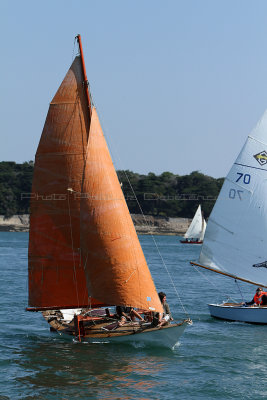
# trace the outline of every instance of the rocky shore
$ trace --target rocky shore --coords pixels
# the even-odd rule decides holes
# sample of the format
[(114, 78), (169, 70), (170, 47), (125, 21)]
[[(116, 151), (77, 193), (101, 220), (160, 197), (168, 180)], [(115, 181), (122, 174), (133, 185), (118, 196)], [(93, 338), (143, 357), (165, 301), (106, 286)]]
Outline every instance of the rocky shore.
[(155, 217), (148, 215), (144, 216), (140, 214), (131, 214), (137, 233), (142, 234), (175, 235), (183, 235), (186, 231), (190, 224), (191, 219), (185, 218), (179, 218), (159, 217)]
[(26, 215), (15, 215), (9, 218), (7, 218), (2, 215), (0, 215), (0, 231), (6, 231), (25, 232), (29, 230), (29, 215), (24, 214)]
[[(169, 235), (180, 235), (184, 234), (190, 224), (191, 220), (186, 218), (174, 218), (162, 217), (144, 216), (140, 214), (131, 214), (137, 233), (142, 234)], [(4, 216), (0, 216), (0, 231), (28, 232), (29, 228), (29, 215), (15, 215), (10, 218), (5, 218)]]

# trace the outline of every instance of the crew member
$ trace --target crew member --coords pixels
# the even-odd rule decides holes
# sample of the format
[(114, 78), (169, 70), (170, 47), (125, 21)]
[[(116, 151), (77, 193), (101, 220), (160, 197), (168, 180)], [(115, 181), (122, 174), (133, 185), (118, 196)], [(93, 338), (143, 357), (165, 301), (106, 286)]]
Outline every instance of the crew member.
[(246, 302), (243, 304), (248, 305), (260, 306), (267, 305), (267, 292), (264, 292), (262, 288), (260, 287), (258, 287), (255, 294), (253, 298), (250, 302)]

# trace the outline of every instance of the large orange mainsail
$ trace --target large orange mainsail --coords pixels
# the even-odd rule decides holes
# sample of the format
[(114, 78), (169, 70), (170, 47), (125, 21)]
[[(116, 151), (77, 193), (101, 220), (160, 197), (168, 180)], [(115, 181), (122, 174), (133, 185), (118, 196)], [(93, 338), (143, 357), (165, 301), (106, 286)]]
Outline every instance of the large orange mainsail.
[(29, 243), (29, 305), (33, 307), (72, 307), (87, 304), (88, 298), (83, 266), (80, 261), (80, 203), (71, 194), (70, 189), (76, 192), (81, 192), (83, 173), (90, 121), (86, 100), (83, 88), (83, 77), (80, 57), (76, 57), (51, 103), (35, 158), (34, 173), (31, 198), (30, 232)]
[(36, 309), (93, 307), (104, 305), (124, 305), (162, 312), (162, 307), (129, 213), (102, 131), (95, 108), (88, 108), (88, 97), (84, 89), (84, 72), (80, 57), (76, 57), (50, 105), (45, 124), (36, 155), (31, 200), (30, 232), (29, 243), (29, 307)]

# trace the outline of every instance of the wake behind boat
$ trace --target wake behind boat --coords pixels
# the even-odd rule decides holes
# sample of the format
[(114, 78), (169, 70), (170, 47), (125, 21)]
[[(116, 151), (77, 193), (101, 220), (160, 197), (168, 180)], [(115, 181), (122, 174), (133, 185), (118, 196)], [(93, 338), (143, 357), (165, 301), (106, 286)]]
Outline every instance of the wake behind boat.
[[(85, 67), (80, 35), (76, 38), (79, 45), (80, 55), (75, 58), (50, 105), (35, 159), (31, 204), (29, 246), (29, 304), (28, 311), (41, 311), (53, 330), (83, 340), (116, 339), (120, 337), (124, 340), (141, 337), (156, 344), (161, 343), (173, 347), (190, 321), (186, 320), (163, 327), (153, 326), (153, 317), (155, 313), (163, 313), (163, 309), (140, 244), (108, 150), (96, 110), (91, 101)], [(144, 323), (131, 323), (120, 326), (109, 311), (109, 307), (124, 306), (137, 309), (146, 319)]]
[[(220, 193), (208, 221), (204, 242), (198, 263), (191, 262), (192, 265), (205, 268), (217, 273), (258, 286), (267, 287), (267, 240), (266, 236), (267, 226), (267, 110), (247, 140), (226, 178)], [(260, 306), (245, 307), (238, 303), (226, 304), (209, 304), (210, 314), (214, 317), (228, 320), (267, 324), (267, 308)]]

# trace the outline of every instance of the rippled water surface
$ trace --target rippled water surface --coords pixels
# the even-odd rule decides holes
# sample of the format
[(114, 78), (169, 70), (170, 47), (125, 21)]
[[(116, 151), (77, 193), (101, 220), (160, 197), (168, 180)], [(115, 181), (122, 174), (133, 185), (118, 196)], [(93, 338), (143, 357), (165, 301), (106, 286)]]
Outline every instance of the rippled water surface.
[(193, 321), (193, 325), (187, 328), (180, 340), (180, 344), (173, 350), (154, 347), (134, 347), (130, 345), (114, 344), (83, 344), (66, 341), (56, 334), (50, 333), (48, 325), (39, 313), (28, 313), (24, 311), (27, 304), (27, 257), (28, 233), (0, 232), (0, 261), (1, 265), (0, 286), (1, 293), (0, 326), (1, 337), (0, 348), (0, 365), (1, 369), (0, 390), (0, 400), (33, 399), (205, 399), (267, 399), (266, 368), (267, 343), (265, 338), (267, 331), (267, 326), (257, 326), (240, 323), (231, 323), (211, 319), (206, 303), (224, 300), (229, 296), (237, 300), (241, 300), (241, 292), (246, 299), (252, 299), (254, 289), (243, 284), (236, 285), (232, 280), (218, 276), (208, 271), (200, 272), (189, 265), (188, 261), (197, 259), (200, 250), (200, 246), (180, 245), (178, 237), (158, 236), (155, 240), (183, 304), (183, 309), (151, 237), (147, 236), (140, 236), (140, 240), (158, 289), (166, 292), (174, 317), (179, 319), (187, 317), (187, 312)]

